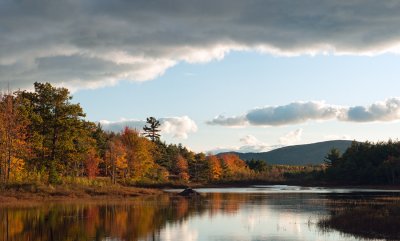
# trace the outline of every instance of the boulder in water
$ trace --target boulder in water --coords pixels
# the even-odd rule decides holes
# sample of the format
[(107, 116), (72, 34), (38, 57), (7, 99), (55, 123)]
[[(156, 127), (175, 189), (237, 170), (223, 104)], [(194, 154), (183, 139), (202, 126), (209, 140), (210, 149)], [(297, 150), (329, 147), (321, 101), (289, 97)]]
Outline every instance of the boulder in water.
[(201, 196), (199, 195), (201, 194), (196, 191), (190, 188), (186, 188), (185, 190), (177, 194), (180, 196), (189, 197)]

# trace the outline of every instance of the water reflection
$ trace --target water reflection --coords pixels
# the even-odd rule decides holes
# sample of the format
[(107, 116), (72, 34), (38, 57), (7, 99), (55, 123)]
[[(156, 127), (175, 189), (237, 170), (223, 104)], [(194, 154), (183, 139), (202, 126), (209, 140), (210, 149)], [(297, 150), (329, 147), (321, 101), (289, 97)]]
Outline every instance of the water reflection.
[[(118, 202), (54, 204), (44, 205), (33, 208), (0, 208), (0, 240), (15, 241), (43, 241), (52, 240), (65, 241), (69, 240), (84, 241), (89, 240), (128, 241), (169, 240), (173, 241), (224, 240), (243, 240), (247, 241), (282, 240), (359, 240), (369, 236), (351, 235), (351, 231), (345, 231), (327, 222), (343, 214), (344, 207), (349, 206), (349, 200), (353, 200), (358, 195), (328, 195), (324, 193), (276, 193), (270, 194), (253, 192), (249, 193), (236, 193), (232, 192), (222, 193), (204, 193), (202, 198), (196, 199), (190, 199), (168, 194), (156, 197), (138, 198), (124, 202)], [(390, 195), (382, 194), (375, 196), (371, 195), (375, 201), (380, 197), (383, 203), (395, 203)], [(393, 209), (385, 211), (378, 211), (392, 216)], [(368, 204), (370, 199), (363, 194), (363, 202)], [(370, 210), (372, 206), (365, 205), (366, 210)]]
[[(128, 202), (106, 203), (58, 204), (45, 205), (33, 208), (0, 208), (0, 239), (10, 241), (29, 240), (34, 241), (57, 240), (61, 241), (74, 240), (124, 240), (128, 241), (145, 240), (160, 240), (162, 235), (167, 240), (179, 240), (174, 238), (178, 234), (170, 227), (184, 224), (190, 215), (199, 215), (205, 212), (208, 206), (208, 215), (213, 216), (216, 212), (235, 213), (239, 208), (238, 203), (245, 199), (231, 197), (225, 198), (223, 194), (217, 194), (208, 199), (189, 199), (172, 195), (165, 195), (148, 198), (137, 198)], [(196, 235), (183, 233), (178, 235), (183, 235), (196, 237)]]
[[(167, 196), (161, 196), (156, 199), (152, 198), (140, 198), (130, 202), (111, 204), (58, 204), (42, 206), (35, 208), (6, 208), (0, 210), (0, 232), (2, 240), (13, 240), (17, 241), (21, 240), (57, 240), (61, 241), (66, 240), (112, 240), (122, 240), (133, 241), (142, 239), (155, 234), (159, 230), (164, 227), (167, 221), (172, 222), (185, 220), (189, 213), (187, 200), (172, 200)], [(193, 210), (197, 206), (192, 206)]]

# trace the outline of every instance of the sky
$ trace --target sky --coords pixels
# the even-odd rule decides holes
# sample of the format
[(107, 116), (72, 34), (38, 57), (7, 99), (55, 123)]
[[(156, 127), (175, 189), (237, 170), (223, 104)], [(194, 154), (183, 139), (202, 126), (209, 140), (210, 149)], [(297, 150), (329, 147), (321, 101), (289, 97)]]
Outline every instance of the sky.
[(51, 1), (47, 0), (27, 1), (0, 0), (0, 88), (31, 89), (35, 81), (47, 82), (70, 89), (75, 103), (80, 103), (90, 121), (100, 122), (106, 130), (119, 131), (125, 126), (141, 129), (147, 117), (154, 116), (161, 121), (162, 139), (169, 143), (181, 143), (195, 151), (266, 151), (280, 146), (291, 145), (338, 139), (381, 141), (399, 138), (400, 132), (400, 1), (349, 0), (345, 1), (287, 0), (240, 0), (195, 1), (187, 0), (83, 1), (73, 0)]

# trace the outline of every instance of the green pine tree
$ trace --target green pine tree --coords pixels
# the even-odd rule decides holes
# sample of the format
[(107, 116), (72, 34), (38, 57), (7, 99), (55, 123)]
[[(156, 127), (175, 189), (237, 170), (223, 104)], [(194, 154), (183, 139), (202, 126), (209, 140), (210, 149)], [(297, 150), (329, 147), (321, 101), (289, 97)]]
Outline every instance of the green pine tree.
[(160, 123), (157, 119), (153, 117), (149, 117), (146, 122), (150, 126), (145, 125), (143, 128), (144, 132), (145, 132), (144, 136), (150, 138), (153, 142), (157, 142), (160, 140), (160, 136), (162, 136), (158, 133), (161, 131), (159, 128), (161, 124)]

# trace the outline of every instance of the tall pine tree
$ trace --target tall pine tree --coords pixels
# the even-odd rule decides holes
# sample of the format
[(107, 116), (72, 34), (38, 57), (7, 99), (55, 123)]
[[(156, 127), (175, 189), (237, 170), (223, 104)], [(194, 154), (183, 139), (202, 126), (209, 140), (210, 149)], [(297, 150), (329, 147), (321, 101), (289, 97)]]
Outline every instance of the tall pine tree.
[(34, 85), (35, 92), (30, 92), (24, 91), (18, 93), (18, 96), (28, 101), (29, 105), (31, 122), (29, 126), (31, 142), (36, 156), (35, 166), (41, 166), (48, 171), (50, 183), (57, 183), (59, 179), (58, 175), (63, 172), (70, 155), (68, 154), (76, 152), (75, 147), (75, 143), (78, 137), (82, 137), (82, 130), (86, 128), (83, 119), (85, 115), (79, 104), (71, 104), (72, 97), (66, 88), (58, 88), (54, 87), (49, 83), (36, 83)]
[(145, 125), (143, 129), (145, 133), (144, 136), (150, 138), (153, 142), (157, 142), (160, 140), (160, 136), (162, 136), (158, 133), (161, 131), (159, 128), (161, 124), (160, 123), (157, 119), (153, 117), (149, 117), (146, 122), (147, 122), (148, 125)]

